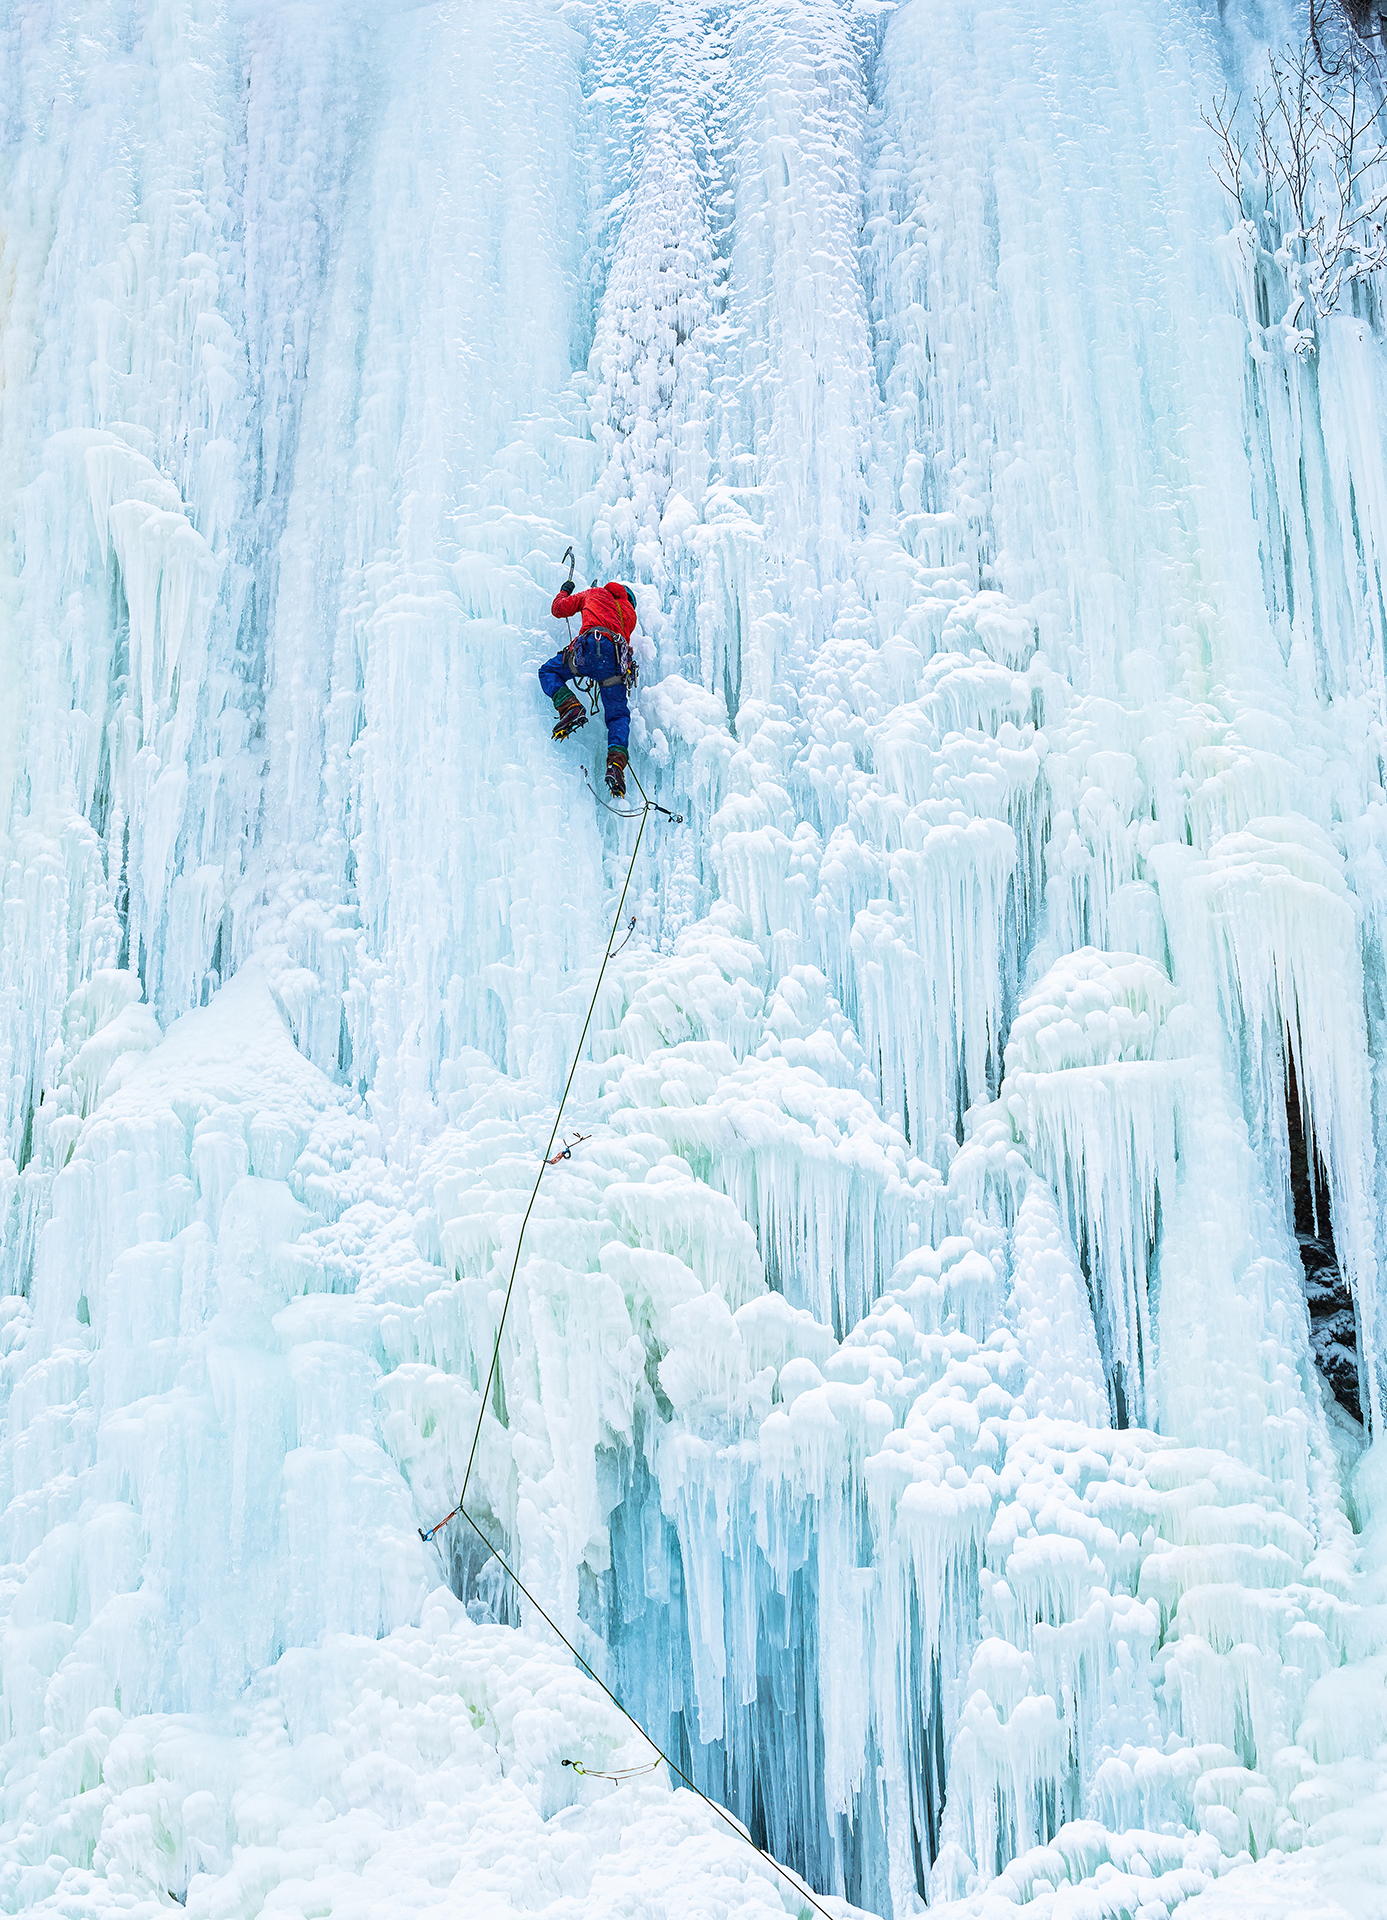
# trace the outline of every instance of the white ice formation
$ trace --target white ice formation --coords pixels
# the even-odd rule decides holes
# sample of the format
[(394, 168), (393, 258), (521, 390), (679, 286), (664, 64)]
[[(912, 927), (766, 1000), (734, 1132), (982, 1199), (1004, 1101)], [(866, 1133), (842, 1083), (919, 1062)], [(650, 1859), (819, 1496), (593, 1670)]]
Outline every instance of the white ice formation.
[(1250, 219), (1231, 238), (1199, 110), (1300, 29), (1291, 0), (995, 0), (9, 0), (0, 44), (0, 1910), (98, 1916), (695, 1916), (809, 1913), (803, 1899), (664, 1767), (616, 1784), (650, 1752), (464, 1526), (419, 1540), (458, 1494), (524, 1206), (596, 978), (636, 828), (593, 806), (598, 728), (557, 749), (533, 669), (563, 638), (547, 609), (570, 540), (583, 575), (634, 579), (643, 648), (632, 763), (684, 823), (649, 825), (631, 884), (636, 931), (606, 970), (564, 1124), (585, 1137), (543, 1180), (520, 1262), (469, 1503), (534, 1596), (674, 1760), (842, 1914), (1302, 1920), (1387, 1915), (1387, 1337), (1380, 1258), (1387, 1241), (1387, 480), (1381, 288), (1289, 336), (1284, 256)]

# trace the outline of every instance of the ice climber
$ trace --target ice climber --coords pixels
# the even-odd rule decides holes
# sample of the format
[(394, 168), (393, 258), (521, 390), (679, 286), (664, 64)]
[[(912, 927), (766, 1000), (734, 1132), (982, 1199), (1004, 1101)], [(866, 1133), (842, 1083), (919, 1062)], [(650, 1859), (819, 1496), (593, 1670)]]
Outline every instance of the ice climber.
[(589, 718), (568, 682), (577, 679), (594, 681), (599, 689), (607, 730), (606, 785), (615, 797), (625, 797), (630, 717), (627, 692), (635, 677), (629, 641), (638, 619), (631, 589), (615, 581), (575, 593), (573, 578), (567, 579), (552, 602), (552, 616), (563, 619), (581, 611), (581, 630), (568, 646), (548, 660), (537, 670), (541, 686), (555, 705), (558, 715), (552, 738), (563, 741)]

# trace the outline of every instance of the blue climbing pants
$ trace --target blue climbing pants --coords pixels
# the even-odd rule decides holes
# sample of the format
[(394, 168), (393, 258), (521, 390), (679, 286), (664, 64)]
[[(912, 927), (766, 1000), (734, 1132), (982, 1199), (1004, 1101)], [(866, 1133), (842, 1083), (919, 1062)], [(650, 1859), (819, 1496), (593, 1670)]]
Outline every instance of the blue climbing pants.
[(577, 677), (598, 681), (609, 746), (621, 749), (624, 758), (628, 747), (630, 718), (626, 687), (621, 677), (614, 642), (605, 632), (584, 632), (566, 649), (554, 655), (537, 669), (540, 683), (546, 695), (555, 702), (571, 680)]

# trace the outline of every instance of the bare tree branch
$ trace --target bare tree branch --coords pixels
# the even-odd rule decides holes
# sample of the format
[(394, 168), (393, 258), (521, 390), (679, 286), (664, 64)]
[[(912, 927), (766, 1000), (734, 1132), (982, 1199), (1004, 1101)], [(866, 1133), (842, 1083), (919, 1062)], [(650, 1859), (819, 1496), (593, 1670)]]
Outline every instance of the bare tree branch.
[(1200, 118), (1215, 137), (1217, 148), (1209, 163), (1215, 177), (1234, 204), (1236, 218), (1243, 218), (1242, 171), (1248, 148), (1236, 128), (1236, 118), (1241, 101), (1241, 94), (1229, 105), (1229, 87), (1225, 84), (1221, 95), (1209, 110), (1200, 109)]
[(1301, 45), (1269, 54), (1266, 83), (1252, 98), (1249, 129), (1242, 120), (1242, 95), (1231, 101), (1228, 87), (1201, 117), (1215, 139), (1210, 168), (1235, 207), (1235, 220), (1246, 219), (1245, 175), (1254, 169), (1262, 185), (1262, 215), (1277, 236), (1275, 255), (1287, 277), (1290, 303), (1281, 323), (1290, 349), (1298, 353), (1313, 351), (1313, 335), (1299, 324), (1307, 301), (1321, 319), (1337, 310), (1348, 287), (1387, 270), (1387, 78), (1373, 41), (1381, 45), (1387, 0), (1367, 0), (1356, 9), (1339, 0), (1309, 0), (1309, 30)]
[(1276, 158), (1271, 112), (1265, 95), (1259, 90), (1254, 99), (1254, 147), (1257, 165), (1264, 189), (1264, 211), (1270, 211), (1272, 195), (1279, 170)]
[(1272, 55), (1269, 64), (1275, 118), (1280, 118), (1280, 136), (1273, 145), (1273, 159), (1288, 193), (1298, 228), (1306, 228), (1308, 196), (1313, 171), (1317, 100), (1312, 81), (1311, 47), (1308, 41), (1281, 60)]

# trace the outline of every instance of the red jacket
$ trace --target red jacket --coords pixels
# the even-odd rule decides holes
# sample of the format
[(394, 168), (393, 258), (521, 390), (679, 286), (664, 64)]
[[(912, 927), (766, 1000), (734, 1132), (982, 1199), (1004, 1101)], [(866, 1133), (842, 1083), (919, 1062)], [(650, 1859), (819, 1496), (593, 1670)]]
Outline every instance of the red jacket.
[(606, 586), (596, 587), (569, 595), (560, 591), (555, 597), (550, 610), (554, 618), (566, 618), (577, 612), (583, 613), (580, 633), (598, 630), (629, 639), (636, 625), (637, 617), (635, 608), (623, 594), (611, 590), (619, 583), (609, 582)]

